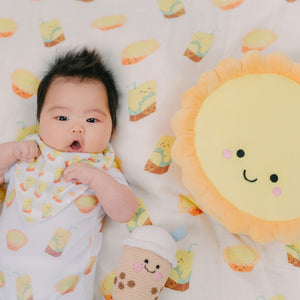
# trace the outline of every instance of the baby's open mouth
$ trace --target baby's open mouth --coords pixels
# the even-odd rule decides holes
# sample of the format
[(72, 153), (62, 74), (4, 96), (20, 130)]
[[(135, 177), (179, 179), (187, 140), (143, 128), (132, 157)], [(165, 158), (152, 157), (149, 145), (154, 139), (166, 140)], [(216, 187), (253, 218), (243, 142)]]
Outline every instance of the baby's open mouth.
[(74, 141), (73, 141), (71, 145), (69, 147), (69, 151), (72, 152), (82, 152), (82, 147), (80, 142), (76, 140)]

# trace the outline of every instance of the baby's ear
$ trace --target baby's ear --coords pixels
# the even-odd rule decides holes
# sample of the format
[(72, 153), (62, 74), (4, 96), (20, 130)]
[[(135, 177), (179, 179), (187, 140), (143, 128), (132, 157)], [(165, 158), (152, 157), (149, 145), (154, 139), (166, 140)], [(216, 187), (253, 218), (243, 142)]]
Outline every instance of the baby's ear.
[(169, 233), (158, 227), (150, 225), (140, 227), (134, 230), (130, 235), (129, 239), (125, 240), (117, 268), (114, 282), (114, 286), (112, 295), (114, 300), (151, 300), (157, 297), (162, 290), (168, 278), (170, 272), (172, 268), (176, 267), (177, 262), (176, 255), (177, 248), (175, 242)]

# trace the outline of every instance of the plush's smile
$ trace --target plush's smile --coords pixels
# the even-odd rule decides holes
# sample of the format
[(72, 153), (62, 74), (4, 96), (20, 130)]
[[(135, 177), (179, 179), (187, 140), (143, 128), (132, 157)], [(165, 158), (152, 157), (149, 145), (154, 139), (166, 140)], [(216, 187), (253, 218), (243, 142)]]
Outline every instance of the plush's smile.
[(157, 270), (151, 271), (149, 270), (145, 264), (144, 266), (145, 270), (150, 273), (155, 273), (156, 271)]
[(252, 180), (247, 178), (246, 173), (246, 168), (243, 172), (243, 176), (245, 180), (252, 183), (257, 181), (257, 178), (256, 178)]

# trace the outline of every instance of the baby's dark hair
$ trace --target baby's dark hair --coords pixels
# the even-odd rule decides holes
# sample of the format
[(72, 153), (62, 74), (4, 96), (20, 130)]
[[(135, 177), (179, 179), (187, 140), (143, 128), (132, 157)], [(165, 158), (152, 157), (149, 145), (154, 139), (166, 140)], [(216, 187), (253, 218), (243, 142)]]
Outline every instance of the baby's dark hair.
[(63, 55), (58, 56), (50, 66), (47, 72), (40, 83), (37, 94), (37, 119), (39, 122), (41, 112), (47, 92), (51, 84), (56, 78), (61, 77), (77, 78), (82, 81), (85, 79), (89, 79), (96, 80), (103, 83), (106, 89), (110, 113), (112, 121), (112, 128), (114, 129), (116, 125), (116, 117), (118, 105), (118, 91), (112, 74), (102, 62), (100, 54), (95, 49), (91, 50), (84, 48), (82, 50), (76, 51), (70, 51)]

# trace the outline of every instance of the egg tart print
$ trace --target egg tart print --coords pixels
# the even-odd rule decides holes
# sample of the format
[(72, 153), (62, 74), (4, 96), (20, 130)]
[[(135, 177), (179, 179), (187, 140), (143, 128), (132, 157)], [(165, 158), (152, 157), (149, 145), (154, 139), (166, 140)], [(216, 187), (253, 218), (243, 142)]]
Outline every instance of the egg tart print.
[(144, 59), (155, 51), (160, 47), (160, 43), (157, 40), (153, 39), (147, 39), (149, 40), (144, 40), (133, 43), (129, 45), (121, 52), (122, 64), (123, 65), (130, 65), (135, 64), (139, 62)]
[(22, 98), (27, 99), (31, 97), (38, 92), (37, 91), (40, 82), (38, 78), (34, 74), (27, 70), (23, 69), (17, 69), (12, 73), (11, 78), (12, 84), (12, 88), (15, 94)]
[(94, 21), (91, 26), (93, 28), (99, 29), (103, 31), (106, 31), (118, 28), (123, 26), (126, 21), (127, 21), (127, 17), (123, 15), (107, 15), (109, 16), (104, 16)]
[(14, 20), (7, 18), (0, 18), (0, 38), (4, 38), (11, 37), (15, 32), (17, 28), (18, 27), (16, 22)]
[(266, 243), (276, 240), (288, 244), (295, 242), (300, 236), (300, 191), (299, 187), (300, 175), (300, 141), (298, 137), (300, 102), (300, 64), (294, 62), (282, 52), (264, 55), (257, 51), (252, 51), (245, 54), (241, 59), (229, 58), (220, 62), (214, 70), (207, 71), (198, 79), (198, 83), (183, 95), (181, 109), (173, 116), (172, 125), (176, 138), (172, 150), (172, 159), (182, 168), (182, 179), (185, 186), (193, 195), (199, 207), (226, 227), (230, 232), (248, 235), (257, 242)]
[(227, 247), (223, 252), (223, 257), (224, 261), (226, 261), (232, 270), (239, 272), (251, 272), (256, 264), (257, 264), (257, 262), (260, 257), (256, 250), (248, 246), (244, 245), (234, 245), (236, 246)]
[(12, 251), (17, 251), (26, 245), (28, 241), (28, 239), (25, 233), (20, 230), (16, 229), (12, 229), (8, 231), (6, 236), (7, 244), (7, 248), (11, 250)]
[(263, 50), (271, 44), (276, 41), (277, 37), (277, 35), (273, 30), (265, 29), (256, 29), (249, 32), (243, 37), (242, 42), (242, 52), (246, 52), (250, 50), (257, 50), (261, 51)]
[(97, 205), (98, 204), (98, 200), (95, 196), (91, 195), (82, 195), (74, 201), (75, 206), (79, 209), (80, 212), (85, 214), (90, 213), (92, 212)]
[(55, 287), (57, 292), (58, 292), (63, 295), (70, 293), (74, 291), (79, 280), (79, 276), (75, 275), (70, 275), (72, 276), (68, 276), (62, 279), (57, 283)]
[(212, 3), (218, 7), (223, 10), (229, 10), (235, 8), (243, 3), (243, 0), (212, 0)]

